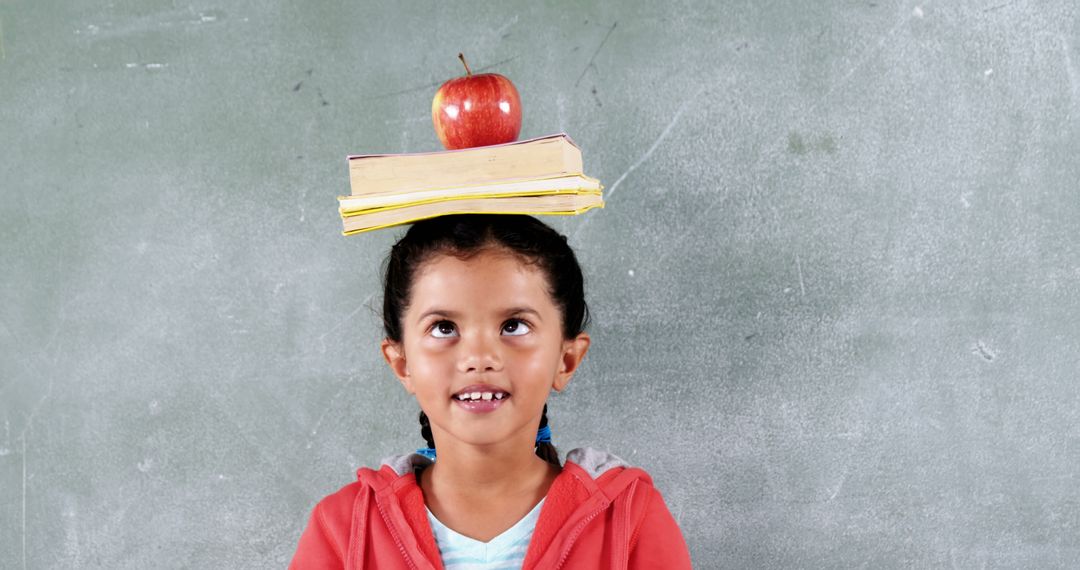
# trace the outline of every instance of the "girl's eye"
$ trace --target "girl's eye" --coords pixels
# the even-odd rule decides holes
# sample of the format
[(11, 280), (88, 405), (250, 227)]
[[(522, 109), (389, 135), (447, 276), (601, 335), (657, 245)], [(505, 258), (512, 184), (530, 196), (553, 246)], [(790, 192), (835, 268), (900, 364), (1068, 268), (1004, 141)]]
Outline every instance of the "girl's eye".
[(439, 336), (439, 334), (434, 334), (435, 333), (443, 333), (449, 335), (452, 333), (454, 325), (449, 321), (442, 320), (435, 323), (432, 328), (432, 331), (435, 337), (436, 338), (448, 338), (445, 336)]
[[(521, 336), (531, 331), (529, 325), (520, 319), (511, 319), (504, 324), (503, 331), (510, 336)], [(448, 338), (455, 334), (454, 325), (451, 321), (442, 320), (435, 323), (431, 328), (431, 332), (435, 338)]]
[[(503, 331), (507, 331), (509, 326), (510, 336), (521, 336), (530, 331), (528, 324), (519, 319), (510, 319), (504, 326)], [(523, 330), (525, 332), (519, 332)]]

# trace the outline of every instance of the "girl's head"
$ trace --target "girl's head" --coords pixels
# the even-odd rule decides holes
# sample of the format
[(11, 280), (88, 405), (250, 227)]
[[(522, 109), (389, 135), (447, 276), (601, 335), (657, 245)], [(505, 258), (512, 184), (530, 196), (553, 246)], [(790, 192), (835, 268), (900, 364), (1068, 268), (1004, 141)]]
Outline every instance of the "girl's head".
[[(533, 444), (538, 430), (546, 426), (546, 400), (551, 389), (563, 390), (590, 345), (585, 329), (589, 318), (584, 296), (582, 271), (565, 237), (533, 217), (521, 215), (468, 214), (437, 217), (414, 223), (392, 249), (384, 265), (383, 352), (394, 373), (421, 405), (422, 434), (431, 448), (438, 442), (440, 454), (459, 445)], [(470, 412), (454, 398), (463, 388), (484, 383), (509, 394), (495, 410), (483, 413)], [(537, 445), (535, 454), (558, 466), (558, 453), (549, 442)]]

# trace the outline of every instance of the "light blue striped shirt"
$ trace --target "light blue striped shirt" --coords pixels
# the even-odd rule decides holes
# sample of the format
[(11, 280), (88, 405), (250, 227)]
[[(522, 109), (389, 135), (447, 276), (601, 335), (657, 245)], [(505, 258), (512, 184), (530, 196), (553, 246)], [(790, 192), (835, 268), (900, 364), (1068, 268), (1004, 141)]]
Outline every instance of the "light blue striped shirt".
[(460, 534), (444, 525), (426, 508), (428, 519), (434, 533), (445, 570), (520, 570), (545, 497), (524, 517), (512, 527), (485, 543)]

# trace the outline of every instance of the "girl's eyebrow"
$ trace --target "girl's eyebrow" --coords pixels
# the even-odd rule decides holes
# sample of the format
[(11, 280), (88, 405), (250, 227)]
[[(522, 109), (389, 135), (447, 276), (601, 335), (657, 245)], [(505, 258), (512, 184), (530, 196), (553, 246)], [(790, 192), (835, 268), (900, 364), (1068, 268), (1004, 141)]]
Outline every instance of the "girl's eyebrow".
[[(458, 312), (439, 308), (435, 308), (427, 311), (418, 317), (417, 322), (421, 322), (430, 316), (436, 315), (451, 318), (457, 318), (461, 315)], [(534, 315), (538, 321), (543, 321), (539, 313), (535, 310), (525, 306), (507, 308), (501, 313), (505, 316), (528, 313)]]

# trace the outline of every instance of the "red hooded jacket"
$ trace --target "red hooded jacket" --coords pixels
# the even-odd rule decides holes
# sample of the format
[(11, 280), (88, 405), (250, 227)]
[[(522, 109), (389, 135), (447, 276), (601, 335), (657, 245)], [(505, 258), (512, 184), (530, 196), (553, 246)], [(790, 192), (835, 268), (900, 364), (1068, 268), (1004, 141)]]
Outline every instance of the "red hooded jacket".
[[(675, 521), (647, 473), (606, 452), (588, 447), (569, 451), (563, 469), (549, 489), (523, 563), (522, 570), (629, 569), (659, 568), (679, 570), (692, 568), (687, 545)], [(359, 468), (357, 481), (322, 499), (314, 508), (289, 569), (316, 569), (443, 570), (440, 554), (426, 514), (423, 494), (416, 481), (415, 470), (428, 466), (432, 460), (416, 453), (385, 458), (380, 469)]]

